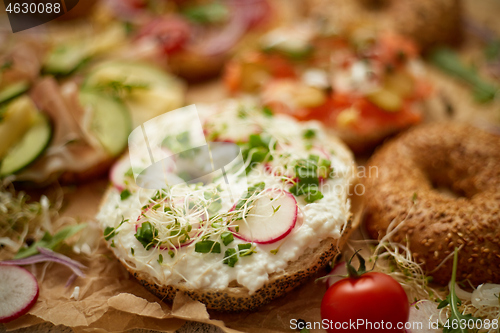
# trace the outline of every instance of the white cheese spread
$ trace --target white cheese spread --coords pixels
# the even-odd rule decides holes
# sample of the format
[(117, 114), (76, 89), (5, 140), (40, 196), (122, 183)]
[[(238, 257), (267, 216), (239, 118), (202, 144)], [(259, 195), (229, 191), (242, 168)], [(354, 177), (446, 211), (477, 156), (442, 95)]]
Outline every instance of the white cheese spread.
[[(166, 186), (162, 199), (151, 199), (158, 194), (157, 190), (140, 188), (131, 182), (126, 184), (128, 197), (124, 198), (121, 191), (115, 187), (111, 188), (97, 217), (115, 254), (123, 263), (152, 276), (162, 285), (174, 285), (185, 281), (189, 287), (196, 289), (209, 288), (226, 288), (233, 280), (245, 287), (252, 293), (262, 287), (273, 273), (286, 270), (288, 263), (297, 260), (307, 248), (316, 248), (324, 238), (339, 239), (349, 216), (350, 202), (348, 196), (349, 187), (354, 179), (352, 156), (345, 146), (336, 139), (327, 136), (316, 122), (301, 123), (282, 115), (267, 115), (260, 109), (240, 104), (234, 100), (219, 104), (198, 107), (206, 138), (223, 141), (243, 141), (241, 133), (256, 134), (260, 136), (270, 135), (271, 140), (267, 160), (250, 169), (244, 178), (244, 168), (235, 172), (231, 193), (225, 189), (224, 177), (213, 178), (212, 183), (206, 185), (181, 183), (173, 186)], [(251, 202), (242, 209), (249, 208), (239, 221), (227, 216), (236, 210), (235, 204), (248, 187), (264, 182), (266, 187), (289, 191), (294, 182), (300, 182), (293, 173), (295, 162), (312, 156), (329, 167), (330, 175), (320, 179), (318, 188), (323, 196), (308, 203), (305, 195), (295, 195), (298, 208), (298, 219), (290, 233), (282, 239), (268, 244), (251, 243), (253, 252), (249, 255), (239, 256), (233, 267), (224, 262), (225, 250), (250, 242), (237, 237), (227, 246), (223, 244), (220, 232), (212, 232), (213, 223), (220, 216), (219, 222), (234, 224), (242, 223), (252, 212)], [(190, 239), (180, 246), (172, 246), (173, 242), (161, 242), (162, 237), (168, 238), (173, 229), (162, 229), (168, 219), (194, 226), (188, 233)], [(148, 248), (135, 236), (144, 221), (149, 221), (157, 228), (160, 245), (156, 244)], [(201, 241), (212, 231), (208, 239), (221, 243), (221, 253), (201, 253), (196, 251), (196, 243)], [(206, 193), (215, 191), (219, 197), (221, 205), (213, 215), (200, 202), (210, 203)], [(160, 141), (164, 141), (170, 130), (166, 127), (158, 130), (155, 135), (161, 135)], [(163, 209), (169, 210), (168, 217), (161, 218)], [(224, 231), (236, 233), (234, 227), (229, 226)], [(167, 201), (172, 209), (164, 208)], [(154, 208), (161, 213), (153, 213)], [(235, 201), (232, 195), (238, 195)]]

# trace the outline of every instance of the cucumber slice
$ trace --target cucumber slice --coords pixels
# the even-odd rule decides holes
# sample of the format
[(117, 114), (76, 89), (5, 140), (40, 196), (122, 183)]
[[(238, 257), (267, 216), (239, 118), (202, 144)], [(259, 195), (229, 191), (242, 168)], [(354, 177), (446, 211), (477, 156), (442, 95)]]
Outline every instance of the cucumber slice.
[(52, 126), (47, 116), (40, 112), (35, 115), (34, 123), (17, 144), (11, 148), (5, 158), (1, 161), (0, 168), (0, 176), (6, 176), (17, 172), (26, 167), (36, 160), (45, 150), (48, 146), (50, 142), (52, 134)]
[(20, 95), (28, 90), (31, 84), (27, 81), (21, 81), (12, 84), (0, 90), (0, 104)]
[(50, 51), (45, 60), (43, 68), (46, 73), (57, 75), (68, 75), (79, 67), (90, 56), (88, 48), (80, 44), (64, 44), (55, 47)]
[(107, 94), (116, 95), (123, 99), (131, 113), (133, 125), (135, 127), (150, 119), (169, 111), (180, 107), (184, 105), (184, 97), (185, 87), (180, 80), (156, 67), (146, 64), (138, 62), (122, 61), (110, 61), (101, 64), (93, 69), (87, 77), (84, 83), (84, 87), (102, 91)]
[(279, 28), (269, 32), (263, 36), (260, 42), (262, 51), (267, 52), (275, 52), (283, 55), (293, 60), (302, 60), (310, 56), (314, 49), (313, 45), (311, 43), (309, 34), (303, 31), (299, 28), (295, 29), (285, 28)]
[(189, 7), (181, 12), (187, 19), (195, 23), (202, 24), (211, 24), (222, 23), (228, 20), (230, 14), (227, 6), (221, 3), (209, 3), (196, 6)]
[(94, 68), (87, 78), (84, 83), (84, 87), (93, 87), (100, 86), (114, 82), (121, 82), (125, 84), (134, 84), (147, 85), (148, 88), (159, 86), (169, 87), (176, 79), (172, 76), (166, 73), (160, 69), (145, 63), (138, 62), (124, 61), (116, 60), (118, 61), (109, 61), (101, 64)]
[(92, 109), (92, 118), (89, 131), (99, 140), (102, 145), (111, 156), (117, 156), (126, 148), (128, 141), (128, 137), (131, 131), (131, 124), (129, 112), (122, 102), (117, 99), (98, 92), (87, 90), (81, 90), (79, 95), (81, 103), (83, 107)]
[(64, 43), (56, 45), (50, 52), (46, 58), (44, 64), (44, 71), (51, 74), (60, 75), (67, 75), (76, 70), (92, 57), (115, 50), (126, 40), (126, 33), (124, 27), (120, 24), (111, 24), (107, 29), (98, 32), (94, 32), (90, 35), (82, 36), (76, 36)]
[(38, 112), (37, 108), (28, 96), (24, 95), (5, 105), (0, 111), (0, 160), (4, 158), (11, 148), (19, 142), (32, 125), (35, 117)]

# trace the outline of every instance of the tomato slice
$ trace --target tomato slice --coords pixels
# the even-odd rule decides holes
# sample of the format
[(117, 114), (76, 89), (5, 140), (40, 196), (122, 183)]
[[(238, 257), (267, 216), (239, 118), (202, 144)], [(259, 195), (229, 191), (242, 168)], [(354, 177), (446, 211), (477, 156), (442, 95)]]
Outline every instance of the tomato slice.
[[(264, 76), (270, 79), (296, 78), (297, 74), (291, 61), (287, 59), (283, 56), (278, 54), (266, 54), (258, 52), (254, 52), (245, 55), (243, 58), (231, 61), (226, 66), (223, 76), (223, 81), (227, 89), (232, 93), (249, 90), (249, 87), (261, 86), (268, 82), (261, 82)], [(260, 82), (249, 82), (253, 80)]]
[(152, 38), (157, 40), (161, 46), (165, 54), (172, 53), (181, 49), (189, 40), (191, 33), (191, 28), (187, 21), (180, 17), (172, 15), (164, 18), (159, 18), (152, 21), (143, 27), (140, 31), (137, 36), (138, 39), (147, 38)]
[(311, 109), (306, 120), (315, 119), (322, 121), (327, 126), (335, 128), (339, 127), (338, 121), (338, 117), (341, 112), (352, 107), (358, 112), (358, 118), (348, 125), (350, 129), (360, 134), (367, 134), (380, 131), (392, 129), (400, 129), (420, 122), (422, 117), (421, 113), (417, 112), (413, 109), (413, 102), (408, 100), (403, 103), (403, 107), (398, 112), (388, 112), (378, 107), (366, 99), (365, 97), (352, 95), (333, 94), (330, 100), (322, 106)]
[(359, 113), (355, 120), (347, 125), (349, 129), (361, 135), (376, 132), (395, 129), (401, 129), (411, 125), (419, 123), (422, 119), (421, 113), (414, 110), (413, 102), (410, 100), (405, 101), (401, 110), (394, 112), (388, 112), (378, 107), (361, 96), (342, 94), (332, 94), (325, 103), (317, 107), (307, 108), (299, 108), (292, 110), (282, 102), (276, 101), (271, 101), (267, 104), (272, 108), (274, 112), (289, 114), (302, 121), (313, 120), (321, 121), (326, 126), (332, 128), (342, 128), (338, 121), (338, 117), (343, 110), (353, 108)]

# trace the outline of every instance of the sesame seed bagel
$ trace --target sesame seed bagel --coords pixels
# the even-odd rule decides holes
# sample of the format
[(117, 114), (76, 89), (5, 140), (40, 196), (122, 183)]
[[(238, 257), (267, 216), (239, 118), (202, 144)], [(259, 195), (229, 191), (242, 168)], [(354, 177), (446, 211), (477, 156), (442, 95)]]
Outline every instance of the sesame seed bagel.
[(399, 226), (390, 240), (406, 244), (407, 239), (414, 258), (437, 283), (447, 284), (451, 278), (452, 260), (446, 260), (442, 266), (438, 267), (453, 251), (455, 247), (460, 247), (457, 278), (467, 279), (475, 285), (488, 282), (500, 283), (500, 186), (500, 136), (464, 124), (450, 123), (436, 123), (415, 128), (386, 144), (371, 158), (369, 165), (378, 167), (378, 176), (366, 180), (366, 227), (372, 237), (379, 238), (385, 235), (390, 223), (394, 221)]
[[(155, 119), (148, 138), (153, 148), (155, 142), (169, 144), (171, 148), (183, 152), (175, 157), (175, 166), (164, 162), (164, 176), (156, 188), (140, 187), (130, 174), (129, 159), (121, 159), (111, 172), (112, 185), (106, 194), (97, 217), (103, 229), (107, 244), (119, 260), (140, 283), (163, 300), (172, 302), (178, 290), (204, 303), (211, 309), (233, 312), (252, 310), (280, 296), (297, 286), (324, 266), (337, 254), (357, 222), (352, 221), (350, 189), (356, 179), (352, 154), (340, 140), (327, 134), (317, 122), (301, 123), (287, 116), (267, 114), (263, 108), (248, 102), (231, 100), (211, 105), (197, 106), (203, 131), (189, 114), (190, 110), (183, 112), (174, 111)], [(172, 177), (187, 171), (191, 165), (206, 165), (199, 155), (183, 153), (190, 150), (178, 147), (183, 142), (193, 142), (197, 135), (220, 140), (210, 143), (214, 164), (224, 156), (215, 143), (235, 146), (243, 158), (233, 157), (223, 167), (229, 171), (225, 176), (214, 171), (211, 179), (196, 183), (178, 182)], [(181, 133), (168, 126), (174, 122)], [(307, 180), (307, 193), (301, 184)], [(261, 158), (251, 157), (259, 151)]]
[(152, 293), (161, 299), (168, 302), (172, 302), (177, 292), (182, 292), (194, 299), (206, 304), (207, 308), (225, 312), (237, 312), (253, 310), (272, 301), (274, 299), (283, 295), (303, 283), (310, 277), (323, 268), (339, 253), (352, 230), (352, 217), (343, 230), (343, 238), (336, 240), (330, 238), (323, 240), (317, 248), (313, 250), (309, 249), (295, 262), (290, 262), (286, 270), (281, 273), (273, 273), (269, 278), (269, 282), (255, 292), (250, 294), (247, 288), (240, 285), (234, 280), (228, 288), (222, 289), (192, 289), (185, 283), (175, 285), (163, 286), (156, 281), (149, 275), (143, 272), (132, 269), (128, 265), (124, 265), (132, 275), (147, 289)]
[[(301, 123), (287, 116), (265, 113), (262, 107), (242, 101), (227, 101), (211, 105), (198, 106), (202, 129), (192, 118), (188, 112), (171, 112), (155, 120), (148, 142), (161, 142), (184, 153), (175, 155), (175, 166), (165, 160), (162, 177), (154, 188), (140, 186), (140, 177), (134, 180), (128, 158), (121, 159), (111, 172), (112, 185), (106, 194), (97, 217), (108, 245), (119, 260), (140, 283), (163, 300), (172, 302), (178, 290), (204, 303), (211, 309), (233, 312), (253, 310), (297, 286), (324, 266), (337, 254), (357, 222), (352, 221), (350, 190), (356, 181), (351, 153), (340, 140), (327, 134), (317, 122)], [(200, 155), (186, 153), (187, 149), (179, 148), (180, 142), (189, 143), (198, 134), (210, 139), (217, 135), (218, 141), (210, 143), (214, 164), (225, 157), (217, 145), (230, 146), (240, 151), (222, 167), (231, 171), (211, 178), (195, 182), (177, 181), (174, 176), (186, 172), (193, 165), (206, 166)], [(181, 134), (167, 125), (175, 122)], [(261, 158), (253, 157), (259, 151)], [(142, 157), (138, 161), (150, 162)]]

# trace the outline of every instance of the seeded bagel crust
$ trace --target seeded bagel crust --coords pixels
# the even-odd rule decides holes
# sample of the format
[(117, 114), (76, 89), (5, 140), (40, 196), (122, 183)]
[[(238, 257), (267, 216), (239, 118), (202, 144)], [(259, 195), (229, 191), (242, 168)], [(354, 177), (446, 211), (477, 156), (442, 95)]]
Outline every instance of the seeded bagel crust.
[[(415, 128), (383, 146), (369, 161), (369, 165), (378, 167), (378, 176), (367, 179), (365, 200), (366, 212), (366, 227), (372, 237), (379, 238), (386, 234), (387, 229), (392, 220), (403, 224), (393, 236), (391, 240), (405, 244), (407, 239), (414, 258), (438, 284), (447, 284), (451, 278), (452, 260), (447, 260), (438, 270), (437, 268), (453, 251), (455, 247), (460, 247), (457, 275), (460, 279), (468, 279), (475, 285), (488, 282), (500, 283), (500, 136), (479, 129), (472, 126), (453, 123), (436, 123)], [(455, 195), (446, 194), (435, 188), (446, 188)]]
[[(185, 283), (173, 285), (162, 285), (147, 273), (134, 269), (121, 258), (117, 256), (124, 266), (138, 281), (142, 285), (152, 293), (166, 302), (172, 302), (177, 292), (181, 291), (192, 298), (206, 304), (207, 308), (225, 312), (238, 312), (252, 310), (270, 302), (274, 299), (283, 295), (301, 284), (329, 263), (339, 253), (351, 234), (359, 225), (361, 214), (351, 215), (343, 229), (341, 239), (328, 238), (321, 241), (318, 247), (314, 249), (309, 248), (297, 261), (289, 262), (285, 272), (270, 274), (268, 283), (251, 295), (247, 288), (239, 285), (236, 281), (232, 281), (228, 288), (222, 289), (209, 288), (199, 289), (192, 289)], [(119, 251), (116, 247), (112, 248), (109, 242), (105, 242), (112, 252)], [(105, 203), (110, 190), (108, 189), (101, 204)]]
[(347, 239), (352, 229), (351, 222), (351, 218), (343, 232), (341, 239), (335, 240), (330, 238), (323, 240), (317, 248), (313, 250), (309, 249), (295, 262), (290, 262), (285, 272), (270, 274), (268, 283), (251, 295), (246, 288), (239, 285), (234, 280), (227, 289), (192, 289), (185, 283), (169, 286), (158, 285), (150, 276), (142, 272), (127, 268), (141, 284), (158, 297), (165, 301), (171, 302), (179, 290), (194, 299), (206, 304), (207, 308), (227, 312), (238, 312), (250, 310), (254, 310), (263, 305), (268, 303), (274, 299), (283, 295), (307, 280), (311, 276), (324, 267), (337, 255)]
[(352, 216), (344, 228), (341, 239), (336, 240), (329, 238), (321, 241), (320, 245), (314, 249), (308, 249), (297, 261), (289, 263), (285, 272), (270, 274), (268, 282), (254, 293), (250, 294), (247, 288), (238, 285), (236, 281), (231, 282), (230, 287), (223, 289), (216, 289), (212, 288), (200, 289), (192, 289), (185, 283), (174, 285), (163, 285), (159, 284), (149, 275), (143, 272), (134, 270), (127, 265), (124, 265), (133, 276), (147, 289), (158, 297), (167, 302), (172, 302), (177, 292), (181, 291), (192, 298), (206, 304), (207, 308), (227, 312), (237, 312), (253, 310), (267, 303), (291, 290), (307, 280), (311, 276), (324, 267), (338, 254), (353, 229)]

